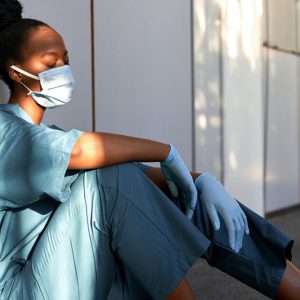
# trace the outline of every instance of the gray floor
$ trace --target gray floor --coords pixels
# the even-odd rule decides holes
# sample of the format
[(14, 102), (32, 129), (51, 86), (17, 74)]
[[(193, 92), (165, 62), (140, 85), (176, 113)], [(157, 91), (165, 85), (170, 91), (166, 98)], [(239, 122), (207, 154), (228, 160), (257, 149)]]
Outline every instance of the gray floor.
[[(207, 265), (205, 261), (199, 259), (188, 274), (188, 279), (196, 296), (197, 300), (214, 300), (225, 299), (262, 300), (269, 299), (250, 288), (218, 270)], [(296, 208), (288, 211), (284, 212), (279, 215), (269, 218), (269, 221), (276, 225), (295, 240), (293, 251), (293, 263), (300, 268), (300, 208)]]

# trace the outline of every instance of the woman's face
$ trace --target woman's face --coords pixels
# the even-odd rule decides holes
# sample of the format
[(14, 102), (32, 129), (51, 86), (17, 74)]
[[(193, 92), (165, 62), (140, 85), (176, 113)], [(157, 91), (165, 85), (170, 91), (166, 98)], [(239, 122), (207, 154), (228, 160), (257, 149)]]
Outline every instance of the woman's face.
[[(32, 31), (29, 39), (27, 40), (26, 45), (22, 51), (24, 62), (15, 64), (18, 67), (34, 75), (37, 75), (42, 72), (48, 70), (52, 68), (63, 66), (69, 63), (68, 51), (65, 46), (64, 42), (62, 38), (56, 31), (51, 28), (46, 26), (42, 26), (37, 29)], [(24, 75), (20, 74), (18, 75), (22, 77), (21, 81), (28, 86), (31, 90), (36, 91), (41, 91), (40, 82)]]

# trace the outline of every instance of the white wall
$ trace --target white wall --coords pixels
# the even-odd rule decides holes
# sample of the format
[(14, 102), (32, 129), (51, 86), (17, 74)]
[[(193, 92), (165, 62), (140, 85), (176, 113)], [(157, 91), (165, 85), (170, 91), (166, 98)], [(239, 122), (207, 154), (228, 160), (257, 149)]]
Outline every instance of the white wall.
[(96, 130), (101, 131), (106, 131), (150, 138), (174, 144), (189, 167), (192, 167), (192, 109), (191, 86), (191, 56), (190, 5), (189, 1), (174, 0), (158, 1), (160, 0), (144, 1), (140, 0), (108, 1), (95, 1), (96, 99)]
[(6, 85), (1, 81), (0, 82), (0, 104), (5, 103), (7, 103), (7, 101), (9, 97), (9, 91)]
[(266, 212), (269, 212), (297, 204), (300, 200), (299, 195), (299, 133), (298, 129), (299, 123), (299, 117), (298, 104), (299, 100), (298, 57), (294, 55), (269, 49), (268, 88), (268, 107), (267, 140), (267, 163), (266, 198)]

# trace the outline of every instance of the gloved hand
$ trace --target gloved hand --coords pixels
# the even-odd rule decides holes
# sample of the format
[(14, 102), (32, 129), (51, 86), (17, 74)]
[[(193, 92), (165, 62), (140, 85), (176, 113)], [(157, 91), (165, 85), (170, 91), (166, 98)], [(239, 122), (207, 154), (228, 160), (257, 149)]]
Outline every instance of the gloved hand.
[(222, 217), (225, 223), (228, 233), (230, 246), (235, 252), (239, 252), (242, 247), (244, 233), (249, 234), (249, 231), (247, 219), (243, 211), (240, 207), (236, 200), (228, 193), (220, 182), (215, 178), (208, 173), (203, 173), (196, 179), (195, 183), (197, 190), (201, 195), (203, 200), (212, 224), (215, 230), (218, 230), (220, 227), (220, 222), (218, 214)]
[(179, 194), (178, 189), (180, 189), (184, 200), (185, 214), (190, 220), (193, 215), (197, 200), (197, 191), (190, 173), (176, 150), (173, 145), (170, 145), (171, 148), (168, 156), (165, 160), (160, 163), (162, 172), (165, 177), (170, 191), (172, 196), (176, 198)]

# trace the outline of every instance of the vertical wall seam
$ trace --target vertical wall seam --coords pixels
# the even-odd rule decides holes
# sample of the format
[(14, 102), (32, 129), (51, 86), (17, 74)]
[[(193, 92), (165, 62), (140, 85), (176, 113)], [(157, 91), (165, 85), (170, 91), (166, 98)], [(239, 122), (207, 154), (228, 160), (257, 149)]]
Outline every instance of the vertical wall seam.
[(191, 50), (191, 116), (192, 116), (191, 120), (192, 124), (191, 129), (192, 129), (191, 136), (192, 156), (192, 170), (195, 171), (196, 167), (196, 134), (195, 125), (196, 127), (195, 120), (196, 119), (195, 112), (195, 80), (194, 59), (194, 8), (193, 1), (195, 0), (191, 0), (190, 3), (190, 28)]
[(219, 37), (219, 93), (220, 109), (219, 113), (220, 117), (220, 133), (219, 131), (220, 137), (220, 162), (221, 166), (220, 175), (220, 179), (223, 184), (225, 183), (225, 147), (224, 138), (225, 134), (224, 123), (224, 90), (223, 69), (223, 62), (224, 64), (223, 57), (223, 53), (224, 49), (223, 44), (223, 35), (222, 37), (224, 23), (223, 25), (223, 12), (221, 7), (219, 7), (218, 16), (220, 26), (219, 27), (219, 33), (218, 31)]
[[(268, 148), (268, 133), (269, 111), (269, 50), (267, 47), (263, 47), (265, 72), (264, 73), (263, 83), (264, 89), (264, 115), (263, 113), (264, 120), (263, 127), (264, 125), (263, 132), (263, 214), (266, 215), (267, 201), (267, 170)], [(265, 27), (265, 38), (269, 41), (269, 9), (268, 0), (265, 0), (264, 11), (264, 17), (265, 19), (263, 23)]]
[[(296, 6), (295, 12), (295, 16), (296, 32), (295, 31), (296, 37), (296, 52), (299, 53), (299, 17), (298, 10), (299, 0), (296, 0), (295, 4)], [(299, 108), (300, 108), (299, 101), (300, 100), (299, 95), (300, 97), (299, 90), (299, 85), (297, 85), (297, 92), (296, 90), (297, 96), (296, 95), (297, 99), (297, 142), (298, 150), (300, 149), (299, 130), (300, 129), (299, 116), (300, 111)], [(299, 182), (300, 170), (300, 166), (299, 162), (300, 158), (299, 151), (298, 152), (298, 196), (299, 194)], [(297, 55), (297, 69), (296, 74), (297, 78), (297, 82), (299, 82), (299, 58)], [(298, 202), (299, 204), (299, 200), (298, 198)]]
[(94, 14), (94, 0), (90, 0), (90, 13), (91, 21), (90, 19), (91, 39), (91, 92), (92, 100), (91, 98), (92, 104), (92, 130), (95, 131), (96, 129), (96, 117), (95, 113), (96, 109), (95, 96), (95, 32), (94, 27), (95, 29), (94, 23), (95, 25)]

